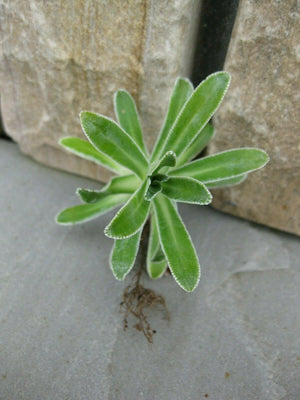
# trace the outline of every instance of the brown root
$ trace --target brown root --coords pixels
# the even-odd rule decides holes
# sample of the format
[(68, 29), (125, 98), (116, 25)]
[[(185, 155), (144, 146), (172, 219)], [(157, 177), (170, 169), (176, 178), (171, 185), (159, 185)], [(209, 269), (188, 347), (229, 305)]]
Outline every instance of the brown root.
[(146, 288), (140, 283), (142, 273), (146, 258), (146, 251), (149, 234), (149, 226), (147, 222), (142, 236), (141, 259), (140, 265), (138, 271), (134, 276), (130, 284), (124, 289), (122, 301), (120, 304), (120, 312), (124, 314), (123, 321), (123, 328), (125, 331), (128, 327), (128, 318), (130, 314), (138, 320), (134, 327), (134, 328), (143, 333), (149, 343), (153, 343), (153, 336), (156, 332), (156, 330), (152, 329), (147, 317), (146, 310), (149, 310), (155, 306), (161, 305), (165, 314), (165, 318), (169, 320), (169, 313), (167, 309), (165, 300), (163, 296), (157, 294), (152, 289)]
[(157, 294), (151, 289), (143, 287), (139, 282), (139, 278), (137, 273), (134, 280), (130, 285), (128, 285), (125, 289), (123, 293), (123, 299), (120, 305), (120, 312), (124, 314), (123, 321), (123, 328), (125, 331), (128, 327), (128, 319), (129, 315), (133, 315), (138, 321), (134, 326), (138, 331), (142, 331), (149, 343), (153, 343), (153, 336), (156, 332), (156, 330), (152, 329), (145, 312), (146, 309), (151, 309), (153, 306), (160, 305), (162, 306), (165, 313), (167, 319), (169, 319), (169, 313), (166, 306), (165, 300), (162, 296)]

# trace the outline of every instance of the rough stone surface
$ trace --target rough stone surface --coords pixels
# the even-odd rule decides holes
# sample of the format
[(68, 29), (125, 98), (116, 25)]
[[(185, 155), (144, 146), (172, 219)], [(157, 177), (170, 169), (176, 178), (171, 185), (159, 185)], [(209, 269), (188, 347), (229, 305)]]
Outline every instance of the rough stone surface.
[(171, 90), (174, 84), (175, 80), (178, 76), (189, 76), (192, 66), (194, 47), (199, 11), (202, 0), (192, 1), (194, 0), (166, 1), (155, 0), (149, 2), (145, 27), (146, 27), (145, 39), (142, 62), (144, 71), (142, 78), (139, 102), (142, 119), (143, 128), (147, 135), (147, 142), (150, 149), (152, 147), (166, 112)]
[(165, 296), (171, 316), (168, 324), (158, 311), (152, 310), (150, 317), (153, 327), (157, 330), (152, 347), (148, 345), (141, 333), (131, 328), (123, 333), (118, 307), (123, 289), (128, 282), (120, 283), (114, 279), (108, 265), (109, 254), (112, 241), (104, 236), (103, 230), (113, 214), (73, 227), (62, 227), (55, 225), (53, 217), (59, 209), (77, 202), (73, 190), (78, 186), (88, 187), (99, 186), (91, 181), (41, 166), (20, 153), (15, 144), (0, 140), (0, 173), (1, 177), (0, 216), (1, 235), (0, 240), (0, 322), (0, 398), (4, 400), (132, 400), (216, 399), (229, 400), (298, 400), (300, 391), (300, 317), (299, 313), (300, 303), (300, 248), (298, 238), (234, 218), (207, 207), (186, 206), (179, 209), (190, 232), (202, 265), (202, 278), (199, 286), (193, 294), (185, 294), (169, 275), (156, 282), (144, 282)]
[(216, 137), (210, 148), (211, 153), (234, 147), (256, 146), (265, 149), (271, 157), (271, 161), (267, 167), (251, 176), (241, 185), (215, 194), (214, 206), (229, 213), (300, 235), (300, 159), (299, 154), (300, 146), (299, 137), (300, 115), (299, 99), (300, 87), (300, 5), (298, 1), (290, 0), (282, 2), (268, 0), (263, 2), (251, 0), (241, 0), (231, 42), (224, 68), (232, 74), (232, 81), (229, 91), (215, 119)]
[(200, 1), (187, 0), (174, 2), (162, 1), (114, 1), (102, 0), (84, 2), (77, 0), (70, 2), (53, 1), (45, 2), (34, 0), (23, 2), (15, 0), (8, 2), (0, 0), (0, 33), (1, 37), (0, 68), (1, 106), (6, 132), (18, 143), (23, 151), (42, 163), (106, 181), (109, 175), (104, 170), (63, 152), (57, 144), (59, 138), (65, 136), (82, 136), (78, 115), (81, 110), (87, 109), (113, 117), (113, 93), (119, 88), (124, 88), (131, 92), (141, 109), (148, 145), (152, 145), (162, 120), (170, 90), (178, 74), (187, 75), (191, 60), (191, 52)]

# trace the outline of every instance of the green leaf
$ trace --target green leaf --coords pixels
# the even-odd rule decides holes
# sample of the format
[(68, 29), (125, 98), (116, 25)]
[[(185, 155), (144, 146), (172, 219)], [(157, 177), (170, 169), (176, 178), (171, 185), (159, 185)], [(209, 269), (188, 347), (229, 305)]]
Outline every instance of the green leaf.
[(153, 261), (153, 259), (157, 253), (158, 249), (161, 249), (157, 228), (155, 217), (151, 217), (150, 233), (149, 238), (148, 248), (147, 255), (147, 271), (149, 276), (153, 279), (159, 278), (163, 275), (166, 270), (167, 266), (167, 262), (164, 256), (161, 261)]
[(159, 193), (160, 193), (162, 189), (161, 184), (159, 181), (153, 181), (155, 182), (151, 182), (145, 194), (145, 198), (148, 202), (149, 201)]
[(81, 223), (95, 218), (126, 202), (130, 195), (122, 194), (115, 194), (106, 197), (102, 199), (98, 202), (94, 204), (83, 204), (68, 208), (60, 212), (56, 217), (56, 223), (64, 225), (69, 225)]
[(184, 176), (188, 176), (205, 183), (208, 182), (216, 182), (225, 179), (233, 178), (246, 173), (262, 168), (269, 160), (268, 154), (262, 150), (254, 148), (242, 148), (240, 149), (235, 149), (226, 151), (199, 159), (169, 172), (169, 175)]
[(169, 151), (165, 153), (158, 163), (154, 164), (150, 167), (151, 175), (154, 175), (158, 173), (161, 168), (166, 167), (175, 167), (176, 163), (176, 155), (173, 151)]
[(136, 257), (138, 252), (142, 229), (134, 235), (128, 238), (124, 239), (115, 240), (113, 249), (111, 254), (110, 261), (110, 265), (113, 273), (116, 279), (120, 280), (124, 280), (126, 276), (131, 270), (134, 265)]
[(135, 192), (141, 182), (137, 176), (132, 174), (133, 175), (126, 175), (112, 178), (108, 184), (104, 186), (101, 190), (93, 190), (78, 188), (76, 192), (80, 197), (83, 202), (90, 203), (94, 203), (105, 197), (110, 194), (124, 193), (131, 194)]
[(206, 124), (206, 125), (196, 137), (193, 141), (184, 151), (179, 157), (177, 160), (177, 166), (180, 166), (193, 159), (205, 148), (214, 135), (214, 130), (213, 126), (209, 123)]
[(148, 164), (147, 160), (140, 149), (129, 135), (112, 120), (101, 115), (84, 111), (80, 115), (83, 130), (88, 138), (94, 146), (102, 152), (110, 157), (117, 162), (133, 172), (142, 179), (144, 178), (147, 172)]
[(155, 196), (159, 193), (161, 192), (162, 188), (161, 183), (169, 179), (169, 178), (167, 175), (163, 174), (156, 174), (149, 177), (148, 176), (149, 182), (148, 180), (149, 185), (147, 190), (146, 191), (145, 195), (145, 199), (149, 201)]
[(123, 90), (119, 90), (115, 93), (114, 102), (115, 108), (115, 112), (119, 122), (120, 126), (129, 134), (146, 156), (147, 153), (143, 139), (141, 127), (137, 110), (133, 99), (127, 91)]
[(243, 182), (247, 177), (246, 173), (245, 175), (241, 175), (233, 178), (218, 180), (220, 181), (210, 182), (206, 183), (205, 185), (206, 187), (211, 189), (227, 187), (234, 186), (239, 184)]
[(141, 229), (145, 222), (148, 216), (150, 207), (150, 202), (145, 199), (144, 197), (149, 184), (148, 180), (145, 180), (137, 190), (130, 198), (126, 204), (120, 209), (116, 215), (108, 225), (105, 229), (105, 234), (109, 237), (116, 239), (123, 239), (134, 235), (137, 231)]
[(65, 137), (61, 139), (60, 138), (59, 142), (62, 146), (70, 152), (80, 157), (96, 163), (105, 167), (119, 174), (123, 174), (127, 172), (128, 174), (128, 169), (123, 167), (117, 163), (109, 157), (98, 150), (91, 144), (85, 140), (75, 137)]
[(172, 150), (176, 153), (177, 158), (188, 147), (213, 115), (221, 102), (226, 92), (229, 85), (230, 77), (227, 72), (218, 72), (211, 75), (198, 86), (185, 104), (174, 124), (169, 134), (161, 151), (161, 155), (167, 151)]
[(160, 133), (158, 137), (151, 156), (151, 161), (157, 161), (161, 152), (162, 148), (171, 128), (179, 113), (183, 106), (186, 102), (193, 92), (193, 86), (188, 79), (178, 78), (175, 83), (172, 93), (170, 101), (168, 110), (164, 124)]
[(155, 174), (150, 177), (152, 183), (155, 182), (163, 182), (167, 180), (169, 178), (168, 175), (164, 174)]
[(175, 201), (189, 203), (194, 204), (205, 205), (209, 204), (212, 200), (212, 196), (204, 184), (195, 179), (188, 177), (171, 177), (166, 181), (161, 183), (162, 189), (162, 193), (166, 196)]
[(155, 263), (159, 263), (164, 260), (165, 260), (165, 256), (162, 249), (160, 245), (157, 248), (155, 253), (152, 259), (150, 260)]
[(189, 292), (193, 291), (196, 287), (200, 278), (200, 267), (195, 250), (192, 243), (189, 235), (176, 209), (168, 198), (160, 194), (153, 201), (156, 220), (159, 235), (159, 239), (170, 268), (171, 272), (179, 286)]

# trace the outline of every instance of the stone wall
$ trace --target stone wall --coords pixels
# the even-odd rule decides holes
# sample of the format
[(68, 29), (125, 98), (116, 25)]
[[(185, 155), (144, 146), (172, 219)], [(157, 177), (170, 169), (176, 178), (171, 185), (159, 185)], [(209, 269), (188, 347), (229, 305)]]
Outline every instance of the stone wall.
[(176, 77), (189, 74), (199, 5), (200, 1), (187, 0), (176, 2), (149, 0), (121, 1), (98, 0), (84, 2), (77, 0), (71, 2), (56, 0), (45, 2), (34, 0), (25, 1), (15, 0), (8, 2), (0, 0), (0, 29), (1, 39), (0, 62), (0, 81), (1, 107), (5, 131), (19, 144), (22, 151), (45, 164), (102, 180), (107, 180), (109, 176), (105, 170), (64, 152), (57, 143), (59, 138), (66, 136), (82, 136), (78, 115), (81, 110), (91, 110), (113, 117), (113, 93), (119, 88), (124, 88), (131, 92), (139, 106), (148, 145), (152, 146), (162, 121), (170, 91)]
[(290, 232), (300, 234), (300, 136), (299, 132), (300, 126), (300, 43), (300, 21), (299, 2), (292, 0), (280, 2), (269, 0), (262, 2), (251, 0), (241, 0), (224, 68), (232, 74), (231, 86), (221, 107), (214, 120), (216, 135), (209, 150), (211, 153), (235, 147), (255, 146), (266, 150), (270, 156), (271, 160), (267, 167), (253, 174), (241, 185), (224, 190), (215, 191), (213, 204), (216, 208), (244, 218)]

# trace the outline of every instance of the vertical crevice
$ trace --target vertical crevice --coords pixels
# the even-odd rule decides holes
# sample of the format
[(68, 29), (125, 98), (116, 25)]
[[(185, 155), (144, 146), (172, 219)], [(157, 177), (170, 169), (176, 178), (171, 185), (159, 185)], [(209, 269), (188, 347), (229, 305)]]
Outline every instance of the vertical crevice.
[(196, 86), (208, 75), (212, 73), (223, 69), (224, 64), (229, 43), (239, 3), (239, 0), (202, 0), (201, 4), (200, 13), (199, 25), (195, 49), (191, 79)]

